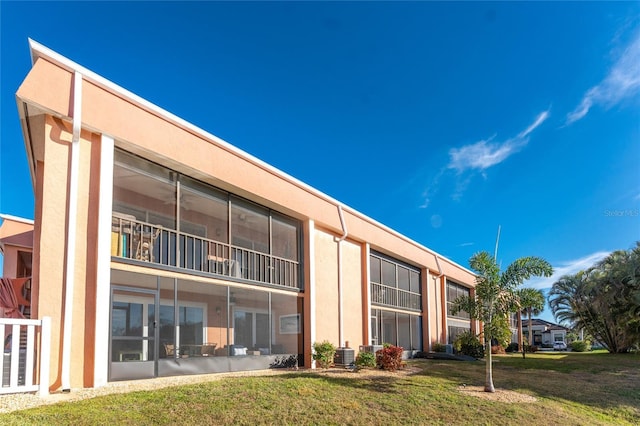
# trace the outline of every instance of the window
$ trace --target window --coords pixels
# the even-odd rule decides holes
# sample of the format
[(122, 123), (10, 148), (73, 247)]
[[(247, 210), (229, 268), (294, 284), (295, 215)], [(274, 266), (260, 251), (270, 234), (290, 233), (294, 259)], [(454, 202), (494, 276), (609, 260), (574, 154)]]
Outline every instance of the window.
[(298, 260), (298, 225), (295, 221), (280, 215), (272, 214), (272, 255), (289, 260)]
[(447, 280), (446, 287), (447, 314), (447, 315), (454, 318), (458, 318), (469, 319), (470, 317), (468, 313), (464, 311), (459, 311), (454, 316), (451, 312), (453, 306), (453, 302), (459, 297), (470, 297), (470, 289), (468, 288)]
[(470, 326), (468, 327), (452, 326), (448, 326), (448, 342), (450, 344), (454, 344), (456, 337), (465, 332), (469, 332), (471, 330)]
[[(146, 374), (166, 375), (175, 372), (175, 368), (183, 368), (191, 374), (195, 372), (206, 373), (220, 364), (201, 363), (203, 358), (229, 356), (255, 356), (276, 354), (297, 355), (303, 353), (303, 302), (295, 292), (273, 292), (266, 289), (233, 287), (189, 280), (168, 278), (116, 270), (112, 270), (111, 339), (111, 364), (112, 378), (127, 379), (138, 373), (131, 368), (131, 362), (157, 361), (158, 371), (154, 373), (153, 363), (145, 367)], [(297, 318), (297, 327), (279, 327), (281, 318)], [(254, 360), (266, 368), (273, 359)], [(173, 358), (180, 358), (181, 367), (171, 363)]]
[(412, 345), (411, 338), (412, 337), (410, 315), (402, 313), (397, 313), (397, 345), (402, 347), (408, 350), (412, 349)]
[(370, 257), (370, 277), (371, 299), (373, 304), (395, 307), (417, 311), (421, 311), (421, 298), (420, 271), (415, 268), (393, 259), (377, 254), (372, 253)]
[(398, 312), (375, 309), (373, 308), (371, 318), (371, 329), (372, 327), (371, 342), (372, 345), (380, 345), (387, 343), (402, 347), (405, 351), (416, 350), (421, 350), (422, 346), (422, 317), (418, 315), (414, 315)]
[(231, 228), (232, 244), (236, 246), (263, 253), (269, 253), (269, 213), (267, 209), (234, 197), (231, 201)]
[(114, 170), (113, 207), (115, 212), (133, 216), (139, 221), (161, 226), (168, 229), (176, 229), (176, 211), (175, 207), (176, 195), (176, 175), (167, 169), (129, 154), (116, 150)]

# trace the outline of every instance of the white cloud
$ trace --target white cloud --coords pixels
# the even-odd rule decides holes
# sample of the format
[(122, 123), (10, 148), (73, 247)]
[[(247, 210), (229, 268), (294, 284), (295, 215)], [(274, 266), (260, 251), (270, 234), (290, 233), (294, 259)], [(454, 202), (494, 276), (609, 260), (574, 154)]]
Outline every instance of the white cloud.
[(633, 97), (640, 93), (640, 31), (637, 31), (631, 42), (624, 50), (622, 54), (606, 76), (601, 82), (587, 91), (583, 97), (579, 105), (571, 112), (567, 114), (566, 125), (570, 124), (583, 118), (590, 110), (595, 105), (599, 105), (609, 108), (619, 103), (624, 99)]
[(549, 109), (539, 114), (533, 123), (515, 137), (509, 139), (504, 142), (492, 142), (495, 136), (485, 140), (481, 140), (475, 143), (458, 148), (453, 148), (449, 151), (450, 159), (447, 168), (456, 170), (459, 173), (469, 170), (475, 170), (482, 171), (502, 162), (525, 146), (529, 140), (528, 136), (549, 117)]
[(518, 135), (518, 138), (525, 138), (539, 126), (548, 118), (550, 113), (548, 109), (539, 114), (535, 121), (526, 129)]
[(467, 242), (459, 244), (459, 247), (466, 247), (474, 245), (476, 243), (470, 242)]
[(441, 182), (451, 170), (455, 170), (456, 175), (450, 195), (453, 200), (459, 201), (477, 172), (486, 178), (485, 170), (504, 161), (510, 156), (527, 145), (530, 134), (542, 124), (550, 115), (550, 108), (540, 113), (533, 122), (516, 136), (503, 142), (494, 142), (495, 135), (485, 140), (481, 140), (475, 143), (458, 148), (452, 148), (449, 152), (449, 163), (437, 172), (421, 195), (423, 202), (419, 205), (419, 209), (427, 209), (438, 192)]
[(527, 287), (539, 289), (546, 289), (551, 288), (554, 283), (559, 280), (562, 276), (575, 274), (580, 271), (587, 269), (610, 254), (610, 252), (600, 251), (588, 255), (578, 259), (562, 262), (558, 266), (554, 266), (554, 272), (552, 276), (547, 278), (540, 277), (532, 278), (524, 283), (523, 287)]

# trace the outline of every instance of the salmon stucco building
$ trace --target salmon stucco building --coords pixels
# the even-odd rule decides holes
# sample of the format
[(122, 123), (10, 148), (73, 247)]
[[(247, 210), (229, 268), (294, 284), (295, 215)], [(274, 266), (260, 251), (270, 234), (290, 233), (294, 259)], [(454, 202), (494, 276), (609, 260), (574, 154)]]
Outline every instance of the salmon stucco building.
[(50, 388), (97, 387), (111, 381), (178, 375), (268, 368), (284, 359), (294, 359), (301, 367), (312, 368), (312, 343), (327, 340), (341, 348), (352, 347), (356, 353), (387, 342), (404, 348), (406, 358), (430, 349), (435, 342), (448, 343), (456, 333), (479, 327), (464, 314), (448, 315), (450, 302), (459, 295), (473, 294), (475, 275), (467, 269), (180, 118), (173, 115), (31, 40), (32, 67), (16, 94), (35, 195), (30, 317), (51, 317)]

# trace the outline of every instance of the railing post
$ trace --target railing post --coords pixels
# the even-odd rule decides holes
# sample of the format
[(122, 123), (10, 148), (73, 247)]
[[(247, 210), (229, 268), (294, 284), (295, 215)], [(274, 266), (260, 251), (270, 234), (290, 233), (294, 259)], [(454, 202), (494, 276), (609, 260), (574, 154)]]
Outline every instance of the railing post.
[(49, 393), (50, 369), (50, 357), (51, 335), (51, 317), (42, 317), (40, 347), (40, 366), (39, 389), (38, 396), (47, 396)]
[(19, 368), (19, 360), (20, 338), (20, 326), (17, 322), (12, 325), (11, 346), (11, 354), (10, 373), (9, 386), (13, 388), (18, 386)]

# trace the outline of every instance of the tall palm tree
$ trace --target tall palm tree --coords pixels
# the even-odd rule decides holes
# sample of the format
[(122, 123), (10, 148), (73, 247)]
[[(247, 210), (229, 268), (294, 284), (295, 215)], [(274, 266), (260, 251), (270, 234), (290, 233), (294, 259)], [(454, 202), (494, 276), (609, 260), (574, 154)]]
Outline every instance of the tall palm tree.
[(475, 297), (465, 296), (457, 298), (454, 302), (452, 310), (454, 314), (460, 311), (467, 311), (471, 318), (482, 321), (484, 326), (485, 351), (487, 358), (484, 392), (496, 392), (493, 382), (492, 371), (491, 340), (498, 332), (498, 328), (502, 326), (504, 317), (515, 310), (519, 302), (515, 291), (523, 282), (533, 276), (550, 276), (554, 270), (546, 260), (536, 257), (525, 257), (517, 259), (501, 272), (495, 258), (488, 253), (484, 251), (475, 254), (469, 259), (470, 266), (477, 274), (476, 278)]
[[(518, 291), (518, 296), (520, 308), (521, 311), (525, 311), (528, 317), (528, 337), (529, 345), (533, 345), (532, 316), (534, 315), (538, 315), (544, 310), (545, 300), (544, 294), (541, 290), (532, 288), (523, 288)], [(525, 350), (523, 345), (522, 349), (523, 359), (525, 356)], [(519, 333), (523, 333), (521, 329)]]
[(640, 344), (640, 243), (636, 243), (636, 247), (628, 251), (621, 250), (613, 252), (589, 269), (570, 276), (564, 276), (552, 286), (549, 296), (549, 303), (556, 319), (570, 322), (576, 328), (585, 329), (612, 353), (625, 352), (635, 345)]

